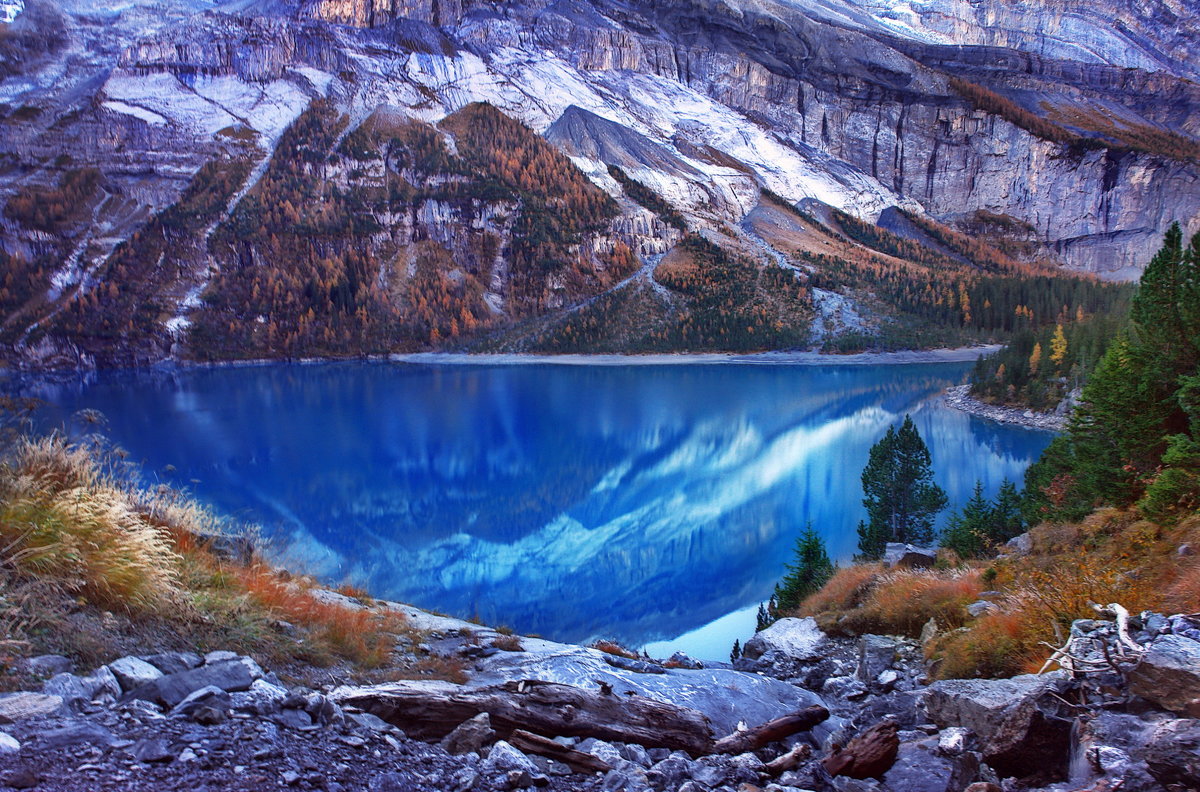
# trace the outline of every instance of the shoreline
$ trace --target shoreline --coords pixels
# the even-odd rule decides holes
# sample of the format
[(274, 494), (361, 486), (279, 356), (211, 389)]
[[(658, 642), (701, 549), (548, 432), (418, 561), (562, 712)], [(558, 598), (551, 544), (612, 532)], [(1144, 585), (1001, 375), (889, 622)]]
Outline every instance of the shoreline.
[(1055, 412), (1045, 413), (1003, 406), (987, 404), (971, 397), (969, 384), (948, 387), (943, 393), (941, 399), (946, 406), (959, 411), (998, 422), (1037, 430), (1059, 432), (1063, 431), (1070, 416), (1070, 411), (1061, 413)]
[(535, 354), (447, 353), (431, 352), (390, 355), (385, 360), (398, 363), (436, 365), (519, 365), (644, 366), (736, 364), (769, 365), (884, 365), (970, 362), (1000, 349), (1001, 345), (976, 346), (887, 352), (867, 352), (844, 355), (806, 351), (776, 351), (752, 353), (729, 353), (589, 354), (539, 355)]
[(143, 366), (104, 366), (88, 368), (22, 368), (0, 363), (0, 378), (25, 375), (62, 377), (106, 371), (167, 371), (197, 369), (251, 368), (275, 365), (315, 366), (348, 363), (478, 366), (552, 365), (573, 366), (657, 366), (738, 364), (747, 365), (838, 366), (929, 364), (972, 362), (1003, 347), (999, 344), (962, 347), (841, 354), (806, 351), (772, 351), (749, 353), (718, 352), (704, 353), (598, 354), (559, 354), (430, 352), (402, 353), (348, 357), (263, 358), (217, 361), (165, 360)]

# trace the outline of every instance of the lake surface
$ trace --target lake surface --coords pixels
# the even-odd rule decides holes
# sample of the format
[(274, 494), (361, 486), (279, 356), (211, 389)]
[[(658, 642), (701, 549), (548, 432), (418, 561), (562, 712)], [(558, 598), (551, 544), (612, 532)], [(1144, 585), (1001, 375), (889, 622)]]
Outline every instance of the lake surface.
[(961, 505), (979, 478), (992, 495), (1006, 477), (1018, 481), (1052, 435), (991, 423), (938, 405), (936, 397), (945, 386), (963, 381), (970, 364), (811, 366), (736, 364), (647, 366), (335, 364), (95, 373), (71, 384), (20, 381), (20, 390), (53, 403), (46, 421), (61, 423), (83, 407), (103, 412), (110, 437), (144, 465), (146, 479), (186, 487), (217, 509), (262, 526), (274, 540), (277, 559), (333, 583), (352, 582), (380, 596), (570, 642), (606, 637), (662, 655), (679, 648), (704, 659), (726, 659), (732, 640), (752, 635), (755, 610), (783, 572), (795, 538), (808, 521), (825, 536), (832, 557), (847, 562), (856, 550), (855, 526), (864, 515), (859, 477), (872, 443), (910, 412), (932, 451), (937, 482)]

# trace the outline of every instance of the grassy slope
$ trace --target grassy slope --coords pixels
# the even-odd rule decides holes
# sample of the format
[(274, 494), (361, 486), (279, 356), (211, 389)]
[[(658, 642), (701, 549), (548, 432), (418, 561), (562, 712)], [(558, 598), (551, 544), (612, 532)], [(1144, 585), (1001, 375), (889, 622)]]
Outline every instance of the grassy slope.
[[(932, 618), (940, 633), (924, 645), (939, 678), (1008, 676), (1038, 671), (1052, 652), (1051, 645), (1060, 646), (1073, 620), (1095, 617), (1091, 604), (1120, 603), (1132, 611), (1194, 612), (1200, 608), (1200, 559), (1176, 553), (1181, 544), (1200, 544), (1200, 515), (1168, 528), (1140, 518), (1133, 510), (1101, 509), (1077, 524), (1042, 524), (1031, 531), (1032, 552), (964, 563), (943, 550), (937, 569), (925, 570), (888, 570), (877, 564), (856, 565), (838, 570), (825, 587), (802, 603), (797, 615), (813, 615), (826, 630), (848, 634), (879, 633), (919, 636)], [(999, 607), (973, 619), (965, 609), (986, 591), (1000, 592), (988, 598)]]

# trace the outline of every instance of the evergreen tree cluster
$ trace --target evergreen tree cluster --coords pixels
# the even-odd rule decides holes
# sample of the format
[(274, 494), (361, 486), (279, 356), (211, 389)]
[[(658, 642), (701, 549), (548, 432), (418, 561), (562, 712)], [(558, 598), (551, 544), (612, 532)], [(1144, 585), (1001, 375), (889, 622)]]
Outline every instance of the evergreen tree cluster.
[(773, 599), (777, 610), (784, 611), (794, 611), (805, 598), (818, 591), (832, 576), (835, 568), (828, 556), (824, 540), (809, 524), (796, 541), (794, 552), (794, 559), (787, 567), (788, 572), (776, 586)]
[(930, 453), (910, 416), (906, 415), (900, 428), (890, 427), (884, 437), (870, 449), (868, 462), (862, 473), (861, 478), (868, 518), (858, 526), (860, 556), (864, 561), (882, 558), (887, 542), (897, 542), (927, 545), (933, 541), (935, 516), (948, 505), (946, 493), (933, 481)]
[(1097, 507), (1138, 505), (1146, 516), (1167, 523), (1200, 505), (1200, 324), (1200, 234), (1186, 246), (1177, 223), (1166, 234), (1164, 245), (1147, 266), (1132, 302), (1129, 325), (1114, 339), (1083, 391), (1082, 402), (1063, 435), (1056, 438), (1026, 474), (1024, 516), (1031, 522), (1044, 519), (1078, 520)]
[(1021, 495), (1013, 483), (1005, 479), (993, 501), (984, 496), (982, 482), (977, 482), (972, 496), (960, 511), (951, 516), (941, 536), (941, 546), (954, 550), (961, 558), (975, 558), (989, 555), (995, 547), (1021, 534), (1025, 529), (1025, 524), (1021, 511)]
[(1041, 411), (1052, 409), (1070, 392), (1088, 378), (1101, 360), (1110, 340), (1119, 332), (1129, 308), (1128, 300), (1119, 300), (1103, 313), (1087, 316), (1081, 310), (1072, 316), (1064, 310), (1054, 324), (1017, 330), (1005, 347), (995, 353), (978, 359), (970, 376), (971, 396), (989, 403), (1030, 408)]

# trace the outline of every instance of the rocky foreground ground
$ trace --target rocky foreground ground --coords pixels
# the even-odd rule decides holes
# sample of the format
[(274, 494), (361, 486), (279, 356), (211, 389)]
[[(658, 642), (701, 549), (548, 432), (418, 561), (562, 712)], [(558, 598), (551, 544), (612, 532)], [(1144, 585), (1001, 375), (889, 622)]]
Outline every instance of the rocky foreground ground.
[[(920, 642), (890, 637), (830, 638), (807, 619), (783, 619), (751, 640), (735, 666), (706, 667), (679, 655), (665, 664), (530, 638), (517, 639), (469, 624), (406, 609), (429, 639), (419, 650), (463, 659), (471, 665), (468, 683), (406, 681), (370, 686), (289, 687), (252, 659), (229, 652), (132, 655), (82, 674), (56, 655), (32, 659), (29, 670), (46, 678), (42, 689), (0, 696), (0, 781), (17, 790), (367, 790), (371, 792), (453, 792), (530, 789), (623, 792), (826, 792), (994, 792), (998, 790), (1185, 790), (1200, 786), (1200, 618), (1142, 614), (1122, 628), (1113, 620), (1076, 622), (1061, 659), (1069, 669), (1005, 680), (929, 680)], [(655, 701), (708, 724), (714, 739), (797, 711), (823, 706), (829, 711), (814, 728), (752, 750), (718, 752), (706, 741), (692, 752), (668, 748), (666, 733), (627, 743), (572, 734), (588, 713), (562, 706), (559, 735), (540, 729), (554, 750), (521, 741), (509, 725), (481, 712), (445, 728), (396, 706), (397, 696), (433, 691), (466, 702), (480, 691), (511, 691), (520, 713), (530, 680), (542, 680), (622, 702)]]

